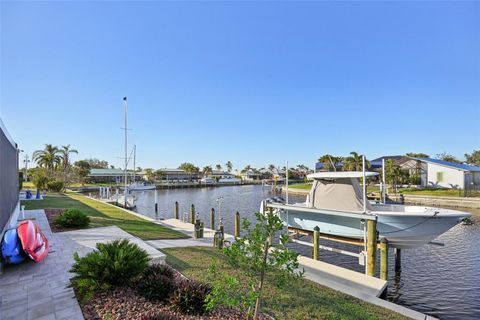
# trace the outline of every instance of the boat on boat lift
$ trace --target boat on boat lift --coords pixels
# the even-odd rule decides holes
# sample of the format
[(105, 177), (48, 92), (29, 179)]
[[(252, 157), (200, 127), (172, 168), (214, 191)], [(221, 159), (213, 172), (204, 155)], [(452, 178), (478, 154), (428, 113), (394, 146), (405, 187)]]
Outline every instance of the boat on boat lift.
[(278, 199), (269, 199), (266, 203), (262, 202), (260, 210), (264, 212), (265, 206), (272, 207), (288, 227), (312, 232), (317, 225), (320, 229), (320, 233), (356, 239), (365, 239), (366, 220), (376, 219), (379, 236), (388, 239), (390, 247), (399, 248), (415, 248), (430, 242), (456, 225), (466, 218), (471, 217), (470, 213), (454, 210), (433, 207), (378, 203), (370, 203), (366, 198), (366, 187), (363, 183), (363, 192), (357, 179), (379, 175), (375, 172), (347, 172), (319, 172), (308, 175), (307, 178), (313, 180), (311, 190), (304, 203), (287, 204)]

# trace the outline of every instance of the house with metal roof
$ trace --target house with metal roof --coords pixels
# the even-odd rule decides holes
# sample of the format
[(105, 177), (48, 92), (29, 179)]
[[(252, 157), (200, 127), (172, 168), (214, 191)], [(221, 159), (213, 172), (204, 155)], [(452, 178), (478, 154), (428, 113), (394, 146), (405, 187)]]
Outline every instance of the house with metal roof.
[(474, 166), (461, 163), (456, 163), (430, 158), (422, 158), (404, 157), (399, 164), (402, 168), (412, 170), (414, 167), (420, 175), (421, 181), (421, 186), (426, 187), (454, 188), (463, 189), (476, 189), (480, 187), (480, 166)]

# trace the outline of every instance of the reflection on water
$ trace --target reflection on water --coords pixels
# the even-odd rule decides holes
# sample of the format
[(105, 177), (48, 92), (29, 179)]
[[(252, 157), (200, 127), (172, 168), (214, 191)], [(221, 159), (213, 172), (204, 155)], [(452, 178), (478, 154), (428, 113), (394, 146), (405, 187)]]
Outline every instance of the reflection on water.
[[(388, 300), (443, 319), (480, 319), (480, 210), (468, 209), (472, 214), (475, 225), (458, 225), (437, 239), (443, 241), (446, 246), (427, 245), (416, 249), (402, 250), (402, 272), (397, 278), (394, 273), (393, 252), (389, 254), (389, 279)], [(253, 213), (259, 210), (260, 201), (273, 195), (261, 186), (232, 186), (215, 188), (158, 190), (159, 219), (169, 218), (173, 217), (173, 203), (179, 201), (180, 215), (189, 212), (190, 205), (194, 204), (200, 217), (208, 227), (211, 207), (216, 209), (218, 226), (219, 204), (215, 199), (222, 198), (220, 208), (226, 232), (233, 233), (233, 215), (238, 210), (242, 217), (253, 218)], [(356, 258), (321, 250), (321, 260), (360, 272), (364, 270)], [(137, 192), (137, 212), (155, 218), (154, 205), (154, 191)], [(347, 250), (358, 252), (358, 247), (322, 241), (322, 244), (330, 245)], [(296, 244), (290, 245), (303, 255), (310, 255), (312, 249)], [(304, 201), (304, 197), (290, 195), (290, 203)]]

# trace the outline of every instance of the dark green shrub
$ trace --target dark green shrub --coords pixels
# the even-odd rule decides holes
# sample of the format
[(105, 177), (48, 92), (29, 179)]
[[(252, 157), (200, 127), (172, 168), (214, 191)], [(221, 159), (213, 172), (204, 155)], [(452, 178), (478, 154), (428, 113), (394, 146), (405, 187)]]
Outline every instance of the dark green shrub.
[(72, 227), (77, 228), (87, 227), (88, 226), (90, 222), (90, 218), (80, 210), (78, 209), (67, 209), (60, 215), (56, 218), (55, 222), (59, 225), (63, 227), (70, 228)]
[(79, 297), (82, 301), (86, 301), (93, 297), (95, 292), (108, 289), (113, 286), (119, 286), (127, 284), (134, 278), (140, 275), (147, 266), (149, 259), (147, 252), (131, 242), (125, 240), (116, 240), (107, 244), (97, 243), (96, 249), (81, 259), (77, 253), (73, 254), (75, 262), (70, 271), (75, 274), (71, 281), (72, 285), (77, 291)]
[(180, 282), (175, 290), (172, 295), (171, 302), (174, 308), (175, 309), (185, 314), (196, 315), (201, 315), (206, 312), (205, 301), (207, 295), (211, 292), (211, 288), (209, 285), (194, 281), (190, 280), (185, 280)]
[(142, 277), (155, 276), (161, 275), (165, 276), (169, 278), (173, 278), (174, 276), (175, 271), (168, 265), (164, 264), (157, 264), (157, 263), (149, 266), (143, 271), (142, 276)]
[(64, 184), (62, 181), (54, 180), (52, 181), (48, 181), (46, 185), (47, 185), (47, 188), (49, 191), (58, 192), (62, 191), (64, 188)]
[(171, 295), (175, 288), (174, 284), (173, 279), (161, 274), (152, 274), (141, 277), (137, 285), (137, 292), (144, 297), (149, 300), (158, 301), (166, 301)]

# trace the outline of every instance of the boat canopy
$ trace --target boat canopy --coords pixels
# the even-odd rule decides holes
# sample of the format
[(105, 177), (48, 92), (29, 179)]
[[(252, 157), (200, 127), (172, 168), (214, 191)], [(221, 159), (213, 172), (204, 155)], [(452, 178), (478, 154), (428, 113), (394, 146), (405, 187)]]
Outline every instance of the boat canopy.
[[(306, 175), (308, 179), (329, 179), (348, 178), (362, 178), (363, 176), (363, 172), (361, 171), (342, 171), (338, 172), (319, 172)], [(376, 172), (365, 172), (365, 176), (368, 177), (375, 176), (379, 174)]]
[[(309, 196), (309, 201), (308, 205), (313, 208), (343, 211), (352, 211), (363, 212), (363, 194), (356, 178), (349, 177), (345, 178), (339, 177), (335, 177), (335, 180), (329, 180), (333, 177), (330, 175), (324, 179), (320, 178), (315, 178), (312, 185)], [(372, 211), (373, 209), (367, 200), (366, 205), (367, 211)], [(349, 173), (347, 172), (329, 172), (330, 174), (335, 173)]]

